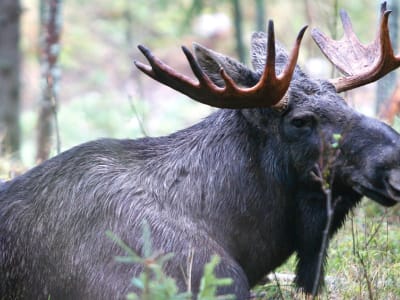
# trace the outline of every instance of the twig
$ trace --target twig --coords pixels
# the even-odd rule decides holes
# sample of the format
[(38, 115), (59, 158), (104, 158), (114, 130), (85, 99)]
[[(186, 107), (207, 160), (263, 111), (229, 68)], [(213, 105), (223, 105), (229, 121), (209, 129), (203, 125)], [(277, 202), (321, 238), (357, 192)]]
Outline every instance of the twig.
[(324, 261), (323, 262), (329, 243), (329, 233), (331, 226), (333, 218), (333, 214), (334, 212), (332, 204), (332, 192), (330, 188), (323, 188), (325, 195), (326, 193), (327, 201), (327, 220), (326, 225), (323, 232), (323, 238), (318, 258), (317, 270), (316, 275), (313, 286), (312, 295), (313, 299), (315, 299), (317, 294), (319, 284), (321, 277), (321, 272)]
[(385, 253), (387, 254), (389, 250), (389, 221), (387, 217), (386, 220), (386, 248)]
[(377, 234), (381, 227), (383, 223), (384, 219), (387, 215), (387, 210), (382, 216), (379, 222), (378, 221), (378, 226), (376, 226), (375, 230), (371, 233), (373, 234), (369, 234), (370, 236), (366, 243), (365, 244), (365, 248), (367, 248), (368, 247), (370, 243), (374, 238)]
[(143, 121), (140, 116), (137, 110), (132, 97), (131, 95), (128, 95), (128, 100), (132, 110), (136, 118), (141, 132), (144, 136), (148, 136), (148, 135), (144, 127)]
[(358, 241), (355, 238), (355, 234), (354, 219), (353, 220), (354, 215), (352, 213), (351, 220), (351, 225), (352, 239), (353, 251), (353, 255), (356, 255), (356, 247), (357, 249), (356, 245)]
[(277, 277), (276, 273), (274, 271), (273, 273), (275, 282), (276, 282), (280, 298), (283, 300), (285, 300), (284, 296), (282, 292), (281, 286)]
[(191, 287), (192, 279), (192, 273), (194, 257), (194, 248), (192, 247), (190, 247), (189, 254), (187, 260), (187, 275), (186, 279), (187, 283), (187, 288), (188, 292), (191, 292), (192, 290), (192, 285)]
[[(132, 49), (132, 47), (134, 44), (134, 34), (132, 30), (135, 26), (133, 25), (133, 21), (134, 17), (132, 15), (132, 1), (128, 0), (126, 0), (125, 3), (125, 12), (124, 16), (126, 21), (126, 30), (125, 32), (127, 45), (128, 49)], [(141, 119), (134, 103), (133, 99), (131, 95), (128, 95), (128, 99), (131, 109), (133, 112), (136, 118), (141, 132), (143, 136), (148, 136), (143, 123), (144, 123), (142, 117)], [(140, 84), (139, 85), (139, 94), (142, 95)]]
[(374, 300), (373, 292), (372, 290), (371, 281), (368, 275), (368, 271), (365, 263), (364, 260), (361, 255), (359, 251), (357, 249), (357, 255), (358, 259), (360, 262), (362, 267), (364, 279), (366, 280), (368, 291), (368, 296), (369, 300)]
[[(322, 189), (326, 196), (326, 205), (327, 219), (325, 227), (323, 233), (323, 237), (320, 250), (318, 257), (317, 269), (314, 280), (312, 292), (312, 299), (315, 299), (318, 291), (320, 280), (321, 282), (321, 275), (322, 267), (324, 263), (324, 259), (329, 245), (329, 235), (334, 215), (334, 205), (332, 197), (332, 193), (333, 181), (335, 176), (333, 169), (334, 164), (340, 152), (339, 149), (339, 142), (342, 136), (339, 134), (333, 134), (334, 143), (328, 146), (328, 154), (327, 163), (324, 165), (323, 157), (322, 156), (318, 168), (320, 174)], [(324, 148), (327, 144), (322, 144), (322, 149), (321, 153), (325, 153)], [(322, 165), (322, 173), (320, 167)], [(323, 141), (327, 139), (322, 138)]]
[[(368, 299), (373, 300), (374, 298), (372, 288), (371, 281), (369, 277), (367, 267), (358, 249), (358, 241), (356, 238), (355, 228), (353, 219), (352, 217), (351, 222), (353, 245), (353, 253), (355, 256), (359, 261), (361, 265), (363, 273), (363, 276), (366, 281), (368, 290)], [(360, 292), (361, 294), (361, 290), (360, 288)]]

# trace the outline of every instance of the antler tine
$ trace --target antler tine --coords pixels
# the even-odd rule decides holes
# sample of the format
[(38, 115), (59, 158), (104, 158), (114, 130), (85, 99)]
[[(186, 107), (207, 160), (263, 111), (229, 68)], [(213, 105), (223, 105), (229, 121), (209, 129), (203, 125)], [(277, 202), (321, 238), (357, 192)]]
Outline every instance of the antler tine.
[(333, 40), (316, 29), (312, 30), (312, 37), (323, 53), (335, 66), (340, 71), (346, 76), (337, 78), (331, 80), (338, 92), (349, 90), (370, 83), (379, 79), (400, 66), (400, 56), (394, 56), (389, 33), (388, 21), (391, 11), (387, 10), (386, 1), (381, 4), (381, 13), (380, 22), (376, 37), (374, 41), (366, 46), (361, 43), (356, 36), (352, 28), (351, 21), (346, 12), (342, 11), (340, 13), (344, 30), (344, 35), (342, 39), (338, 41)]
[(139, 45), (138, 47), (147, 59), (150, 65), (149, 66), (137, 61), (133, 63), (143, 72), (152, 78), (188, 96), (197, 101), (214, 107), (239, 109), (244, 108), (269, 107), (281, 108), (285, 105), (284, 96), (289, 86), (296, 64), (302, 38), (307, 27), (303, 27), (299, 33), (294, 47), (291, 53), (290, 59), (284, 71), (277, 77), (275, 73), (275, 44), (273, 22), (270, 20), (268, 31), (268, 46), (265, 69), (260, 81), (254, 86), (249, 88), (243, 88), (238, 86), (222, 67), (220, 71), (221, 76), (225, 83), (225, 87), (220, 87), (214, 84), (203, 71), (191, 52), (185, 47), (181, 47), (194, 74), (198, 81), (197, 82), (179, 73), (157, 58), (146, 47)]
[(197, 83), (184, 75), (177, 72), (166, 64), (153, 55), (151, 51), (147, 48), (139, 44), (138, 48), (144, 55), (150, 63), (150, 66), (144, 64), (135, 60), (134, 63), (136, 67), (150, 77), (179, 91), (183, 93), (185, 92), (179, 89), (188, 86), (192, 86), (196, 87)]
[[(308, 26), (304, 26), (300, 31), (296, 39), (295, 44), (292, 50), (287, 64), (282, 72), (276, 77), (275, 64), (275, 44), (274, 29), (273, 22), (270, 20), (268, 28), (268, 47), (265, 66), (263, 74), (259, 82), (254, 88), (255, 89), (259, 86), (268, 86), (272, 94), (277, 94), (281, 93), (279, 99), (283, 99), (284, 95), (289, 87), (290, 83), (297, 61), (301, 43), (303, 37), (306, 30)], [(285, 101), (279, 101), (273, 105), (276, 109), (281, 109), (286, 105)]]
[(297, 62), (299, 52), (301, 44), (302, 39), (306, 30), (309, 26), (304, 26), (300, 31), (296, 39), (295, 44), (293, 48), (289, 57), (289, 61), (282, 73), (278, 78), (283, 78), (289, 76), (291, 77), (295, 69)]
[(275, 61), (276, 55), (275, 42), (274, 25), (272, 21), (270, 20), (268, 24), (268, 37), (267, 48), (268, 46), (265, 66), (263, 74), (263, 79), (269, 78), (273, 78), (276, 76), (275, 67)]

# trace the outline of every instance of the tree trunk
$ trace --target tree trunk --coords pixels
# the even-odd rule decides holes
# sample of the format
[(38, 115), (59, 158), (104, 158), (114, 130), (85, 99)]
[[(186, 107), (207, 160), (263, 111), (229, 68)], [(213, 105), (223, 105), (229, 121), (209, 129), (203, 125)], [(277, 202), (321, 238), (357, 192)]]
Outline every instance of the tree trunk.
[[(58, 89), (60, 73), (57, 63), (58, 56), (60, 51), (60, 44), (59, 44), (61, 25), (61, 8), (62, 0), (40, 0), (40, 15), (41, 27), (40, 40), (41, 56), (40, 60), (41, 64), (42, 88), (42, 92), (39, 111), (37, 147), (37, 152), (36, 159), (38, 163), (49, 158), (52, 145), (53, 128), (56, 126), (56, 113), (58, 94)], [(59, 140), (57, 138), (57, 150), (60, 151)]]
[(255, 0), (256, 18), (256, 30), (261, 32), (265, 32), (266, 31), (265, 4), (265, 0)]
[(242, 11), (240, 5), (240, 1), (238, 0), (232, 0), (233, 7), (234, 13), (235, 38), (236, 40), (236, 50), (240, 61), (244, 63), (245, 61), (245, 47), (243, 42), (242, 31), (242, 26), (243, 22), (242, 17)]
[[(390, 97), (393, 93), (396, 86), (397, 78), (396, 72), (391, 72), (377, 82), (376, 103), (375, 112), (378, 113), (383, 111), (389, 105), (389, 101)], [(389, 27), (392, 46), (396, 54), (398, 42), (398, 28), (399, 8), (399, 4), (398, 0), (387, 0), (387, 8), (392, 11), (391, 15), (389, 19)], [(380, 6), (381, 1), (379, 1)]]
[(19, 159), (20, 141), (20, 127), (19, 122), (20, 100), (20, 53), (19, 49), (20, 27), (19, 22), (21, 11), (19, 0), (0, 0), (0, 92), (0, 154), (11, 154), (11, 158)]

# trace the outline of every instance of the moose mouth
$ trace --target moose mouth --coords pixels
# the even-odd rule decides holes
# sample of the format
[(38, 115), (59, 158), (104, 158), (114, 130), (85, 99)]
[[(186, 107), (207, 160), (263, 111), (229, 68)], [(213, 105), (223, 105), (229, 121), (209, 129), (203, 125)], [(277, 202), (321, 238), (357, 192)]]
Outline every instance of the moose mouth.
[(365, 196), (378, 203), (384, 206), (390, 207), (400, 202), (400, 191), (397, 186), (393, 186), (389, 181), (385, 181), (384, 187), (386, 188), (382, 189), (376, 188), (368, 184), (357, 184), (352, 188), (360, 194)]

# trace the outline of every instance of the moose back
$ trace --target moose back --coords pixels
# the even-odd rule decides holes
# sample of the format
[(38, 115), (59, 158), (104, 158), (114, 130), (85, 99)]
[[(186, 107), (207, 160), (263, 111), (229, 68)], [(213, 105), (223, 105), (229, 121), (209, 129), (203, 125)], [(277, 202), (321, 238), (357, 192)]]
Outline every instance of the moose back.
[[(360, 114), (347, 105), (338, 93), (373, 81), (398, 67), (399, 59), (392, 54), (387, 29), (389, 13), (383, 3), (378, 38), (363, 49), (352, 32), (350, 20), (345, 13), (341, 14), (346, 36), (340, 41), (333, 41), (315, 29), (312, 35), (326, 56), (347, 76), (328, 81), (311, 79), (295, 64), (305, 28), (301, 30), (290, 55), (274, 39), (273, 23), (269, 23), (268, 33), (254, 33), (251, 44), (252, 70), (230, 58), (195, 44), (194, 55), (187, 49), (183, 49), (197, 81), (178, 73), (157, 58), (143, 46), (138, 47), (148, 59), (150, 66), (136, 62), (137, 67), (154, 79), (200, 102), (222, 108), (194, 126), (163, 137), (128, 140), (102, 139), (77, 146), (43, 163), (24, 174), (0, 185), (0, 294), (2, 299), (121, 299), (131, 290), (130, 279), (142, 271), (139, 265), (117, 263), (114, 258), (125, 253), (104, 232), (111, 231), (138, 253), (143, 253), (142, 224), (145, 220), (149, 224), (154, 249), (163, 253), (174, 252), (174, 256), (165, 266), (165, 272), (175, 278), (180, 289), (198, 291), (204, 265), (215, 253), (222, 259), (215, 271), (217, 276), (233, 278), (233, 284), (219, 289), (218, 294), (234, 294), (239, 299), (247, 299), (250, 288), (294, 253), (298, 256), (295, 282), (305, 293), (312, 293), (318, 271), (318, 256), (327, 219), (326, 194), (320, 182), (330, 180), (334, 212), (329, 238), (339, 229), (349, 211), (356, 206), (364, 195), (386, 206), (391, 206), (400, 201), (400, 135), (383, 123)], [(331, 146), (335, 133), (341, 136), (338, 149), (332, 155)], [(323, 169), (331, 168), (331, 178), (322, 178)]]

